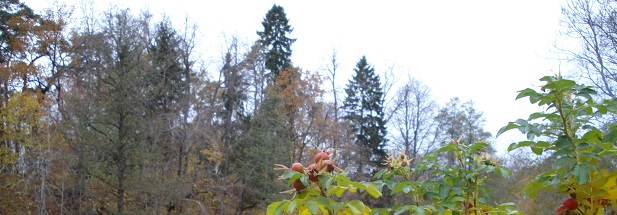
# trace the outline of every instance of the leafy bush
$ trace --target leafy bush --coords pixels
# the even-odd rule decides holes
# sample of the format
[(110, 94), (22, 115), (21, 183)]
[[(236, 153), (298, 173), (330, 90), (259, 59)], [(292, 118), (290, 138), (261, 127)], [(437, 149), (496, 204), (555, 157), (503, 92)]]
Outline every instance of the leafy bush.
[(617, 204), (617, 171), (610, 171), (600, 166), (601, 157), (617, 155), (617, 149), (615, 145), (617, 138), (617, 124), (608, 124), (609, 131), (605, 135), (600, 129), (597, 120), (610, 113), (614, 115), (617, 111), (617, 104), (615, 99), (609, 99), (597, 103), (594, 99), (596, 92), (590, 87), (578, 84), (574, 81), (556, 77), (547, 76), (539, 80), (546, 82), (538, 91), (528, 88), (519, 92), (517, 99), (528, 97), (531, 103), (545, 107), (545, 111), (531, 114), (528, 119), (518, 119), (499, 130), (498, 135), (509, 130), (518, 129), (521, 133), (526, 134), (528, 140), (511, 144), (507, 150), (511, 151), (523, 147), (529, 147), (533, 153), (540, 155), (548, 153), (556, 158), (552, 169), (537, 176), (535, 180), (524, 188), (528, 194), (535, 195), (541, 188), (555, 188), (564, 193), (565, 201), (557, 210), (559, 214), (602, 214), (606, 205), (611, 205), (615, 212)]

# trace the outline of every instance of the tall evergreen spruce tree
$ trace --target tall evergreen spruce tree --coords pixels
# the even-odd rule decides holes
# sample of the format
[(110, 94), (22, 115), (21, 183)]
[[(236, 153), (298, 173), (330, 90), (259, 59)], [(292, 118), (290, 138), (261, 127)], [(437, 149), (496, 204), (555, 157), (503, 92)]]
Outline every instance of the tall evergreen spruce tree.
[(291, 46), (296, 39), (289, 38), (288, 35), (294, 30), (289, 24), (284, 9), (280, 6), (274, 5), (267, 13), (262, 23), (265, 30), (257, 33), (260, 37), (259, 43), (267, 50), (265, 58), (266, 67), (270, 72), (270, 79), (271, 81), (275, 80), (283, 69), (291, 66), (291, 60), (290, 58), (292, 53)]
[(386, 139), (386, 131), (383, 108), (384, 98), (384, 93), (382, 89), (379, 76), (375, 74), (374, 68), (369, 65), (364, 55), (356, 65), (355, 74), (349, 82), (345, 91), (347, 95), (344, 104), (346, 114), (345, 118), (350, 121), (355, 137), (355, 142), (359, 149), (358, 154), (361, 158), (368, 158), (368, 164), (359, 161), (358, 166), (358, 174), (362, 175), (367, 164), (369, 165), (369, 172), (374, 167), (379, 166), (386, 155), (385, 147)]
[(148, 104), (150, 110), (156, 110), (166, 114), (175, 111), (179, 110), (178, 106), (183, 96), (185, 96), (183, 91), (188, 83), (186, 82), (187, 78), (180, 62), (181, 53), (178, 48), (180, 42), (176, 32), (168, 21), (164, 21), (158, 24), (154, 42), (149, 48), (149, 53), (152, 59), (153, 72), (147, 76), (149, 82), (151, 83), (148, 96), (152, 97)]

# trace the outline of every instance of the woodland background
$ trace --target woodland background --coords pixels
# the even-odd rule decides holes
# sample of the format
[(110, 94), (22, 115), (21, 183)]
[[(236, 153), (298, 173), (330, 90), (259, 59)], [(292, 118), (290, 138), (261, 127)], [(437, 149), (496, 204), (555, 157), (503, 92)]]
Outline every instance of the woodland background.
[[(282, 7), (276, 5), (264, 12), (263, 29), (256, 29), (259, 39), (250, 44), (243, 43), (236, 37), (230, 36), (220, 54), (221, 64), (206, 69), (195, 51), (198, 40), (196, 27), (189, 22), (178, 24), (166, 19), (154, 20), (149, 12), (116, 7), (103, 11), (82, 7), (85, 16), (72, 19), (75, 6), (57, 3), (42, 11), (34, 11), (18, 0), (1, 0), (0, 6), (0, 214), (263, 214), (268, 203), (290, 196), (278, 192), (288, 189), (274, 170), (274, 164), (308, 163), (319, 149), (335, 149), (336, 165), (347, 170), (354, 181), (370, 181), (374, 172), (383, 167), (382, 160), (395, 149), (417, 160), (453, 138), (468, 143), (482, 140), (491, 141), (493, 135), (484, 129), (485, 118), (472, 101), (464, 101), (455, 97), (445, 104), (438, 104), (432, 96), (430, 88), (411, 76), (400, 87), (394, 85), (396, 70), (375, 68), (366, 57), (359, 58), (344, 91), (338, 91), (334, 80), (340, 73), (340, 61), (335, 50), (327, 56), (328, 62), (321, 71), (305, 71), (290, 60), (294, 38), (287, 37), (293, 30)], [(563, 34), (580, 41), (580, 50), (559, 49), (580, 66), (569, 75), (596, 87), (602, 98), (614, 98), (617, 79), (617, 21), (614, 2), (595, 0), (570, 0), (563, 4)], [(511, 178), (489, 181), (495, 202), (515, 202), (517, 207), (529, 214), (549, 214), (561, 200), (548, 190), (532, 198), (523, 194), (521, 187), (552, 165), (551, 156), (536, 156), (527, 151), (517, 150), (499, 158), (514, 172)], [(370, 204), (379, 205), (391, 198), (386, 197)], [(443, 162), (453, 162), (451, 156), (445, 156)], [(614, 119), (597, 119), (600, 124)]]

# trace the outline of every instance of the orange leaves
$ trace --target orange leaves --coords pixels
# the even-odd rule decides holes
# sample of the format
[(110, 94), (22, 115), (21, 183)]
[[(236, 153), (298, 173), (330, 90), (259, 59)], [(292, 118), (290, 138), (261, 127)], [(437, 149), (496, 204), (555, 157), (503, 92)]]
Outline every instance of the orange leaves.
[(301, 70), (297, 68), (289, 68), (282, 71), (275, 81), (276, 93), (276, 97), (282, 100), (284, 104), (284, 110), (287, 112), (296, 111), (302, 109), (306, 111), (311, 109), (323, 95), (324, 91), (320, 89), (321, 82), (321, 76), (317, 74)]
[(288, 125), (290, 137), (294, 138), (296, 148), (295, 152), (297, 157), (302, 156), (305, 145), (320, 146), (316, 141), (318, 136), (328, 135), (325, 129), (333, 124), (328, 122), (325, 112), (323, 102), (323, 98), (324, 91), (319, 87), (322, 83), (322, 77), (317, 73), (306, 71), (294, 67), (282, 70), (277, 77), (273, 86), (269, 89), (269, 93), (276, 98), (279, 102), (276, 107), (275, 111), (280, 117), (285, 119)]
[[(6, 46), (6, 50), (12, 53), (2, 53), (3, 56), (9, 55), (16, 55), (16, 53), (21, 53), (26, 51), (29, 47), (29, 43), (32, 39), (30, 34), (31, 30), (36, 23), (36, 15), (34, 15), (31, 9), (25, 6), (21, 5), (12, 5), (4, 16), (2, 24), (3, 29), (1, 33), (5, 35), (0, 42), (3, 46)], [(0, 61), (1, 64), (5, 62)]]

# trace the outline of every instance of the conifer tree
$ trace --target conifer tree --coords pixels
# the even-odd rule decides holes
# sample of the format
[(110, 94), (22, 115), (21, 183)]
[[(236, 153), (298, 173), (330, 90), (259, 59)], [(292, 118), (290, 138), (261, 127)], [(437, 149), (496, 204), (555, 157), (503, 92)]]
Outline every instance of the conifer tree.
[(270, 80), (273, 81), (280, 74), (281, 70), (291, 66), (291, 60), (290, 58), (292, 53), (291, 46), (296, 39), (289, 38), (288, 35), (294, 30), (289, 24), (284, 9), (280, 6), (274, 5), (267, 13), (262, 23), (264, 30), (256, 33), (260, 36), (259, 41), (266, 51), (265, 55), (266, 67), (270, 72)]
[(172, 27), (170, 21), (163, 21), (158, 24), (153, 44), (149, 48), (149, 53), (152, 59), (153, 72), (147, 77), (151, 83), (150, 96), (152, 98), (149, 104), (149, 109), (161, 111), (165, 114), (179, 109), (173, 107), (179, 105), (181, 99), (184, 93), (183, 91), (185, 87), (187, 78), (186, 78), (180, 61), (181, 55), (179, 48), (180, 41), (176, 32)]
[[(355, 74), (349, 82), (345, 91), (347, 95), (344, 103), (344, 107), (346, 111), (345, 119), (349, 120), (355, 135), (355, 143), (358, 147), (359, 151), (358, 155), (362, 157), (368, 158), (369, 169), (379, 165), (386, 155), (385, 147), (386, 141), (386, 131), (383, 108), (384, 102), (384, 93), (382, 89), (379, 76), (375, 74), (373, 67), (369, 65), (364, 55), (358, 62), (354, 70)], [(365, 164), (360, 162), (357, 168), (359, 174), (363, 173)]]

